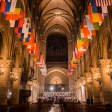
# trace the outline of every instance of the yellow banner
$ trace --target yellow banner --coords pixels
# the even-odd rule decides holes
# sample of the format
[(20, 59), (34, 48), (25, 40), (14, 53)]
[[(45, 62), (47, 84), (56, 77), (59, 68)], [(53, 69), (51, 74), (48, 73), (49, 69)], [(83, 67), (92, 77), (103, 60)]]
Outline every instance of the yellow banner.
[(15, 15), (15, 14), (19, 15), (21, 11), (21, 8), (15, 8), (15, 11), (13, 12), (7, 12), (7, 14), (11, 14)]

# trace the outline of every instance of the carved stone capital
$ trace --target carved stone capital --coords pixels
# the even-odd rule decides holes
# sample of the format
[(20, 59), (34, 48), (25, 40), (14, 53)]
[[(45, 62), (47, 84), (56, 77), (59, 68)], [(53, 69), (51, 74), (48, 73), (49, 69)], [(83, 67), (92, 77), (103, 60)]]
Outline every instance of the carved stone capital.
[(86, 79), (87, 83), (93, 82), (92, 81), (92, 76), (90, 72), (86, 72), (85, 74), (84, 72)]
[(100, 59), (99, 62), (101, 66), (106, 66), (111, 64), (111, 59)]
[(95, 74), (96, 73), (100, 73), (100, 71), (98, 67), (94, 68), (96, 67), (90, 69), (91, 71), (91, 73)]
[(11, 68), (12, 66), (12, 60), (6, 60), (2, 59), (1, 61), (0, 59), (0, 68)]
[(81, 83), (81, 80), (79, 78), (76, 83), (76, 87), (80, 87)]
[(23, 68), (14, 68), (11, 70), (15, 73), (19, 73), (23, 72)]
[(14, 68), (13, 68), (11, 73), (10, 71), (10, 79), (13, 81), (20, 80), (21, 74), (23, 70), (23, 68)]
[(19, 79), (18, 74), (12, 74), (14, 73), (10, 74), (10, 79), (11, 81), (15, 81)]
[(83, 85), (87, 84), (86, 83), (86, 78), (85, 77), (81, 77), (80, 79), (80, 83)]
[(100, 59), (99, 62), (100, 62), (100, 66), (102, 70), (102, 73), (109, 73), (110, 72), (111, 64), (111, 59)]
[(93, 79), (97, 79), (101, 78), (100, 71), (101, 70), (97, 67), (95, 68), (91, 68), (91, 71)]
[(91, 77), (91, 73), (90, 72), (86, 72), (85, 74), (84, 72), (84, 75), (87, 79), (87, 77)]
[(92, 82), (92, 78), (90, 77), (87, 78), (87, 83), (88, 83)]

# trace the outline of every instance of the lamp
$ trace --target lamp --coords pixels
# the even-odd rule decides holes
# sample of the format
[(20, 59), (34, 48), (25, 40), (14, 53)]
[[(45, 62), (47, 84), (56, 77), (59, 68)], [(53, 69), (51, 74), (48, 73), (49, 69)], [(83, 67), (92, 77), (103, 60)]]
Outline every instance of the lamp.
[(50, 91), (53, 91), (54, 89), (54, 87), (52, 85), (50, 88)]
[(8, 89), (7, 98), (10, 99), (12, 95), (12, 90), (10, 89)]
[(64, 91), (64, 87), (62, 87), (61, 90)]

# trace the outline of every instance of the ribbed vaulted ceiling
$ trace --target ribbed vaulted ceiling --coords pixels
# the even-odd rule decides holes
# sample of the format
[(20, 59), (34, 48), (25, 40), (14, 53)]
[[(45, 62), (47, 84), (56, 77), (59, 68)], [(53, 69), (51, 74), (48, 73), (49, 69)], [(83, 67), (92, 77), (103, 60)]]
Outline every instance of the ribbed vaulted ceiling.
[(67, 35), (69, 35), (72, 29), (72, 27), (74, 23), (74, 16), (72, 10), (73, 9), (75, 9), (75, 7), (72, 1), (70, 0), (43, 0), (40, 5), (40, 7), (42, 11), (41, 16), (41, 20), (43, 21), (41, 21), (43, 24), (43, 28), (44, 32), (47, 32), (48, 34), (53, 32), (57, 32), (64, 33)]
[[(49, 35), (53, 33), (60, 33), (66, 35), (66, 36), (68, 39), (69, 40), (73, 39), (77, 34), (79, 30), (79, 28), (82, 22), (83, 18), (83, 16), (86, 10), (85, 10), (89, 1), (90, 0), (32, 0), (28, 0), (28, 2), (30, 9), (32, 13), (32, 18), (33, 16), (35, 26), (39, 35), (39, 37), (41, 37), (46, 40)], [(34, 7), (31, 7), (32, 6)]]
[(77, 27), (80, 21), (80, 13), (79, 13), (82, 7), (83, 2), (84, 0), (80, 1), (82, 0), (77, 1), (75, 0), (41, 0), (43, 1), (39, 1), (37, 2), (39, 9), (39, 18), (38, 16), (39, 20), (39, 26), (40, 32), (43, 38), (46, 39), (46, 37), (52, 33), (59, 33), (63, 34), (67, 36), (68, 40), (71, 40), (75, 33), (76, 33), (76, 29), (78, 29)]

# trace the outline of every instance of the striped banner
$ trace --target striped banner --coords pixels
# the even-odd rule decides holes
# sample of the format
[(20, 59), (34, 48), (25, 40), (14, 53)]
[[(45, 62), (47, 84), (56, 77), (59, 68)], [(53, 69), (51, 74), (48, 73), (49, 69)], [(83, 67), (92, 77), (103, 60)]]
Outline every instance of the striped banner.
[(0, 12), (4, 13), (5, 12), (6, 4), (5, 0), (1, 0), (0, 3), (1, 3), (0, 8)]
[(16, 7), (17, 0), (12, 0), (11, 3), (10, 12), (14, 12)]
[(95, 0), (95, 3), (97, 7), (107, 6), (111, 6), (112, 5), (111, 0)]

